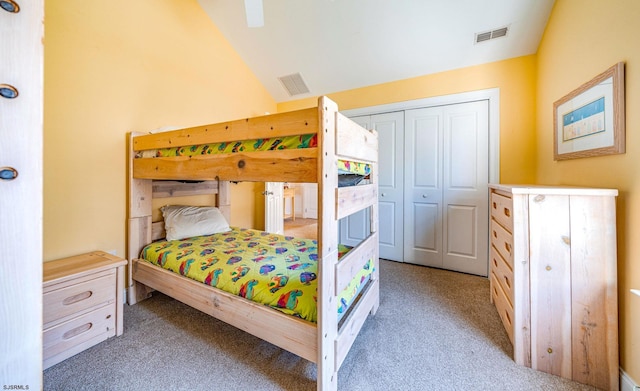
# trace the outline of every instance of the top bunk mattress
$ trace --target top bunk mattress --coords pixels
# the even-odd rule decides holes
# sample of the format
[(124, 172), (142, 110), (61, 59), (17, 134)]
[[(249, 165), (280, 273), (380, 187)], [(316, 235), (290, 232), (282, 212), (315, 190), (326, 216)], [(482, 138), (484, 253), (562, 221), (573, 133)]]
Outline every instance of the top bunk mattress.
[[(135, 158), (171, 157), (183, 156), (190, 157), (199, 155), (226, 154), (245, 152), (265, 151), (308, 148), (317, 148), (317, 134), (309, 134), (258, 139), (195, 145), (138, 151), (135, 153)], [(371, 168), (369, 164), (362, 162), (358, 162), (346, 160), (338, 160), (338, 170), (339, 174), (366, 176), (370, 174)]]
[[(164, 240), (152, 243), (143, 248), (141, 256), (144, 260), (168, 270), (225, 291), (274, 308), (290, 315), (296, 316), (311, 322), (317, 322), (317, 240), (303, 239), (255, 230), (232, 227), (231, 231), (208, 235), (169, 241)], [(346, 288), (340, 293), (337, 311), (339, 320), (355, 299), (374, 271), (373, 261), (369, 260)], [(347, 253), (351, 248), (340, 244), (339, 257)]]

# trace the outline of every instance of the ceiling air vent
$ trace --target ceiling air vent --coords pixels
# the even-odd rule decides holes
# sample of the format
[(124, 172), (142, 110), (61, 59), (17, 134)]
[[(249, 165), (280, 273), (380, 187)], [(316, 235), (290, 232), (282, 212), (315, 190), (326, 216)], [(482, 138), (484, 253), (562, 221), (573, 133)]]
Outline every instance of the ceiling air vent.
[(303, 94), (311, 92), (310, 91), (299, 73), (283, 76), (278, 78), (282, 84), (285, 89), (286, 89), (290, 96), (293, 96)]
[(502, 28), (501, 28), (490, 31), (478, 33), (475, 34), (475, 43), (479, 43), (490, 40), (506, 36), (508, 32), (508, 27), (504, 27)]

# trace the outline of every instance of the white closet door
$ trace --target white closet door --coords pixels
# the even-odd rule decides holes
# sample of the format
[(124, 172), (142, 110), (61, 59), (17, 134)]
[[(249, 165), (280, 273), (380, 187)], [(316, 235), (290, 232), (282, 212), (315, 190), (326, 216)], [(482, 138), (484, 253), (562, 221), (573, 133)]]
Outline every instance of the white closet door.
[(443, 197), (444, 201), (443, 240), (444, 245), (443, 268), (483, 276), (488, 276), (488, 212), (489, 150), (488, 100), (461, 104), (444, 106), (444, 149), (443, 172)]
[[(379, 137), (379, 176), (378, 180), (379, 188), (379, 249), (381, 258), (397, 261), (403, 261), (403, 244), (404, 240), (403, 225), (403, 173), (404, 157), (404, 115), (402, 111), (375, 115), (350, 118), (367, 129), (377, 129)], [(341, 243), (355, 245), (367, 236), (369, 229), (369, 222), (368, 209), (341, 220)]]
[(405, 241), (404, 256), (406, 262), (487, 276), (488, 192), (488, 101), (473, 102), (411, 110), (406, 110), (405, 147), (405, 206), (404, 221)]
[(442, 225), (443, 217), (442, 196), (443, 127), (443, 109), (439, 107), (409, 110), (405, 111), (405, 126), (404, 207), (404, 228), (405, 232), (404, 251), (405, 262), (420, 264), (428, 266), (442, 267)]

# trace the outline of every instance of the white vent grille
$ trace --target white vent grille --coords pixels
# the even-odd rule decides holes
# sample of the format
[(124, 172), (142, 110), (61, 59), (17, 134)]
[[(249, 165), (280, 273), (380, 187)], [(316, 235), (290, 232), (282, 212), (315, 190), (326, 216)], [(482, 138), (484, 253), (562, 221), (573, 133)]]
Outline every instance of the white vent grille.
[(282, 84), (285, 89), (286, 89), (290, 96), (294, 96), (311, 92), (299, 73), (290, 75), (284, 76), (278, 78)]
[(478, 33), (475, 34), (475, 43), (479, 43), (498, 38), (507, 36), (508, 31), (508, 27), (504, 27), (490, 31)]

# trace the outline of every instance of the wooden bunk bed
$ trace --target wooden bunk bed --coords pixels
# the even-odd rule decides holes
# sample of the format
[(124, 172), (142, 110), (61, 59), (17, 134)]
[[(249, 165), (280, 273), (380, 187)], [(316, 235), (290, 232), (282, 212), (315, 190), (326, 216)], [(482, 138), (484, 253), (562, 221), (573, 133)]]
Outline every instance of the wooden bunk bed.
[[(317, 364), (317, 390), (337, 390), (337, 372), (370, 312), (374, 315), (379, 305), (377, 178), (378, 144), (377, 132), (364, 129), (338, 112), (337, 104), (323, 96), (314, 108), (156, 134), (132, 134), (130, 139), (128, 237), (129, 280), (128, 299), (131, 305), (149, 296), (153, 289), (161, 292), (312, 362)], [(216, 205), (229, 221), (230, 213), (229, 181), (284, 182), (318, 182), (317, 303), (317, 323), (306, 321), (160, 268), (138, 258), (143, 247), (164, 235), (162, 222), (152, 223), (152, 199), (180, 195), (217, 194)], [(208, 155), (138, 158), (142, 151), (241, 140), (251, 140), (314, 133), (317, 137), (317, 147)], [(338, 261), (338, 220), (366, 208), (370, 209), (371, 223), (370, 235)], [(347, 314), (338, 322), (337, 295), (370, 259), (374, 264), (374, 272)], [(344, 187), (338, 187), (338, 159), (368, 164), (371, 169), (368, 184)]]

